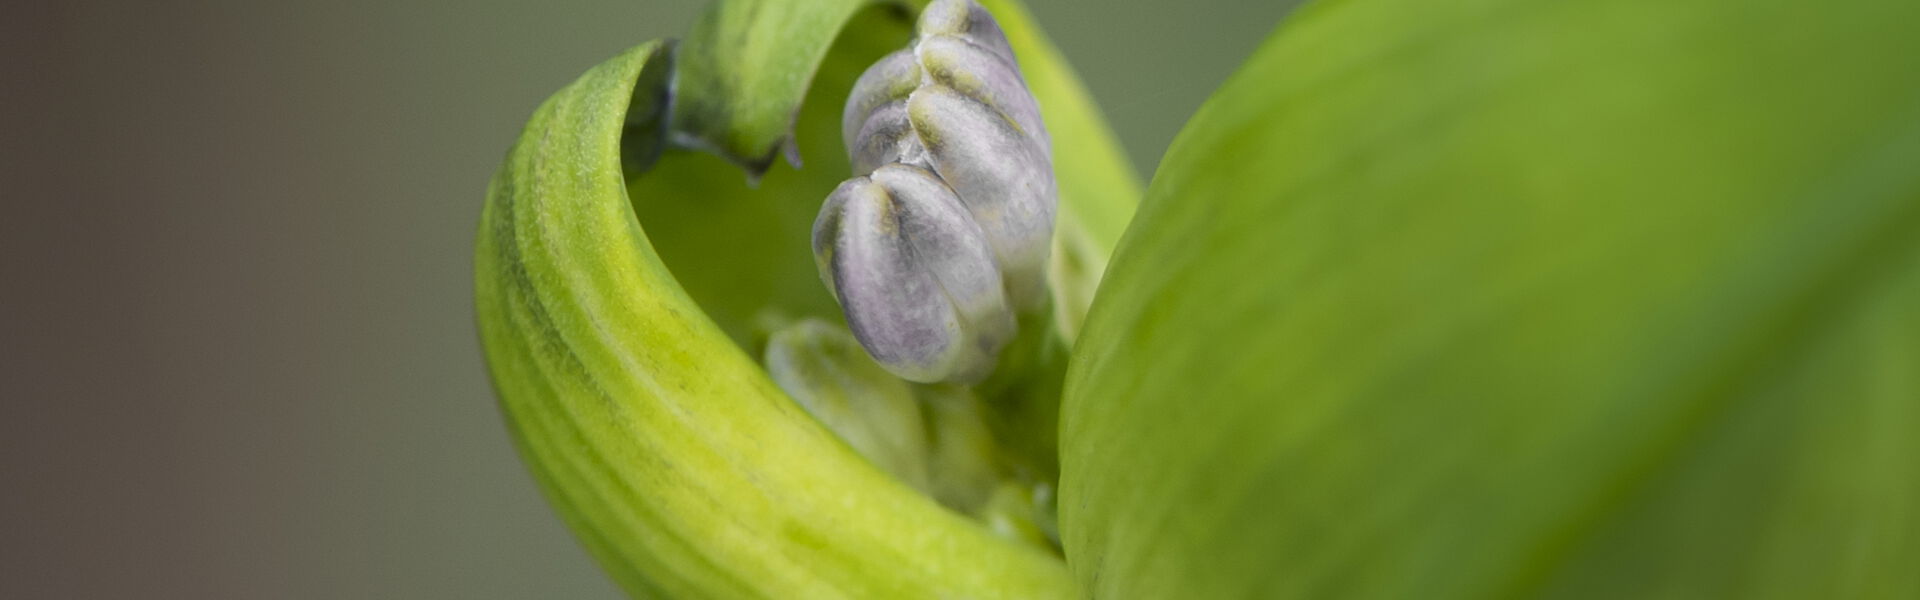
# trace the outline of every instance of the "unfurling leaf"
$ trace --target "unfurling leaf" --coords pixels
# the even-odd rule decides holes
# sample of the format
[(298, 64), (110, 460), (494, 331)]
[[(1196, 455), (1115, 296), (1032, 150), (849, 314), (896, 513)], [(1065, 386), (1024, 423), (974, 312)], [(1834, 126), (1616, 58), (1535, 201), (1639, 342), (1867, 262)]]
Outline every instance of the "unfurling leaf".
[[(1077, 588), (1055, 550), (999, 535), (975, 514), (943, 507), (948, 497), (980, 503), (1001, 475), (977, 400), (958, 406), (915, 399), (927, 407), (926, 465), (955, 467), (919, 490), (907, 462), (856, 449), (783, 392), (753, 358), (768, 342), (766, 324), (838, 317), (833, 298), (821, 287), (808, 250), (808, 233), (821, 200), (850, 172), (838, 135), (843, 102), (860, 71), (909, 39), (912, 19), (899, 5), (853, 0), (798, 2), (731, 0), (716, 4), (683, 44), (646, 43), (588, 71), (538, 108), (489, 188), (476, 250), (476, 305), (490, 372), (518, 447), (559, 512), (621, 586), (639, 598), (1068, 598)], [(1063, 203), (1055, 289), (1081, 300), (1047, 331), (1073, 331), (1110, 245), (1131, 208), (1135, 183), (1085, 95), (1015, 5), (994, 3), (1059, 135), (1084, 149), (1057, 164)], [(783, 146), (805, 159), (804, 170), (771, 164)], [(868, 447), (901, 442), (890, 430)]]

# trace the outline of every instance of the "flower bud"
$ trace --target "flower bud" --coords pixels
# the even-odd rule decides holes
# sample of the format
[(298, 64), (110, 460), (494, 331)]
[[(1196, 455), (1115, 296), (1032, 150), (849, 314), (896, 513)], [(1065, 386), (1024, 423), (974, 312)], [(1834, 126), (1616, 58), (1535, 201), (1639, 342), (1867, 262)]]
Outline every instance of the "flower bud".
[(1013, 335), (1015, 323), (1001, 282), (1002, 278), (985, 236), (953, 191), (930, 172), (915, 166), (892, 164), (843, 183), (830, 196), (814, 226), (814, 251), (823, 279), (842, 306), (854, 335), (878, 363), (902, 378), (918, 382), (977, 381), (991, 371), (996, 354)]
[(905, 101), (922, 81), (922, 70), (912, 47), (888, 55), (864, 72), (856, 82), (847, 102), (843, 116), (843, 141), (848, 149), (854, 173), (868, 173), (884, 164), (901, 161), (904, 150), (921, 147), (906, 118)]
[(1010, 121), (986, 106), (945, 86), (934, 85), (916, 91), (906, 106), (909, 119), (926, 148), (934, 170), (959, 196), (992, 245), (1011, 300), (1023, 309), (1035, 306), (1044, 299), (1046, 261), (1049, 255), (1056, 191), (1048, 158)]
[(973, 0), (934, 0), (921, 13), (916, 28), (921, 37), (938, 35), (956, 37), (992, 52), (1010, 64), (1015, 62), (1014, 55), (1002, 29), (988, 11)]
[(928, 441), (921, 408), (910, 386), (878, 366), (857, 347), (854, 339), (843, 329), (819, 319), (808, 319), (783, 328), (770, 337), (764, 356), (765, 367), (776, 384), (814, 417), (869, 461), (911, 486), (928, 490)]
[[(959, 209), (953, 221), (941, 221), (941, 230), (957, 237), (976, 236), (987, 251), (985, 256), (916, 254), (909, 260), (869, 253), (858, 260), (894, 260), (914, 263), (913, 268), (882, 268), (877, 264), (848, 263), (862, 269), (856, 274), (838, 272), (823, 257), (821, 269), (831, 288), (838, 279), (858, 275), (868, 288), (835, 291), (856, 335), (882, 365), (914, 381), (962, 381), (983, 377), (1012, 331), (1013, 310), (1030, 310), (1043, 305), (1057, 194), (1048, 135), (1002, 31), (989, 14), (971, 0), (936, 0), (923, 11), (913, 46), (882, 58), (858, 79), (843, 112), (843, 135), (855, 173), (874, 173), (872, 180), (855, 179), (834, 192), (815, 227), (816, 253), (824, 253), (848, 237), (890, 238), (903, 253), (911, 244), (912, 231), (862, 232), (842, 219), (848, 199), (859, 195), (872, 205), (941, 204), (950, 198)], [(940, 297), (909, 277), (935, 265), (949, 276), (991, 274), (998, 295), (987, 294), (980, 281), (969, 278), (964, 286), (943, 288), (957, 307), (937, 310)], [(917, 190), (885, 203), (863, 191), (892, 167), (890, 176)], [(948, 215), (928, 207), (925, 214)]]

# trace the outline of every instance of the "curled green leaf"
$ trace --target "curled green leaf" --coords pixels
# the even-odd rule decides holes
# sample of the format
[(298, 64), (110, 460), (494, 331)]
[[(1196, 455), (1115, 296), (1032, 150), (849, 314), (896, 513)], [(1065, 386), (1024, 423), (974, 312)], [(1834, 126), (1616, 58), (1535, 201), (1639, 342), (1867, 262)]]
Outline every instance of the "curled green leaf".
[[(639, 595), (740, 598), (845, 595), (868, 597), (945, 594), (1012, 598), (1062, 596), (1070, 589), (1057, 560), (1002, 540), (881, 472), (834, 437), (780, 392), (754, 362), (705, 316), (651, 251), (624, 193), (618, 155), (621, 119), (643, 65), (660, 65), (661, 46), (649, 43), (593, 70), (541, 108), (492, 187), (479, 241), (477, 294), (482, 330), (500, 399), (523, 452), (557, 506), (622, 586)], [(821, 548), (837, 548), (834, 560), (822, 560)]]
[[(860, 70), (907, 41), (913, 17), (892, 3), (731, 1), (719, 3), (684, 44), (644, 43), (590, 70), (538, 108), (489, 188), (476, 248), (476, 305), (491, 374), (516, 442), (547, 495), (600, 562), (630, 592), (639, 597), (732, 598), (853, 597), (1065, 598), (1077, 588), (1055, 551), (998, 535), (971, 513), (947, 508), (937, 501), (954, 490), (930, 482), (931, 495), (878, 467), (787, 396), (753, 359), (768, 340), (766, 324), (813, 318), (838, 319), (833, 299), (819, 284), (807, 245), (817, 204), (847, 172), (837, 118)], [(1061, 177), (1087, 190), (1131, 185), (1129, 172), (1106, 170), (1105, 157), (1118, 157), (1096, 113), (1044, 43), (1014, 11), (1007, 31), (1050, 79), (1035, 92), (1065, 111), (1090, 157)], [(936, 427), (929, 429), (928, 465), (971, 460), (947, 447), (984, 451), (972, 460), (997, 461), (993, 447), (969, 446), (977, 439)], [(1078, 210), (1091, 215), (1120, 215), (1131, 208), (1131, 195), (1077, 196)], [(1073, 225), (1090, 243), (1080, 251), (1105, 256), (1099, 235), (1117, 234), (1117, 225), (1096, 219)], [(807, 159), (805, 170), (770, 164), (782, 145)], [(1090, 290), (1098, 272), (1064, 270), (1074, 289)], [(1009, 399), (1021, 385), (1003, 383), (996, 391)]]

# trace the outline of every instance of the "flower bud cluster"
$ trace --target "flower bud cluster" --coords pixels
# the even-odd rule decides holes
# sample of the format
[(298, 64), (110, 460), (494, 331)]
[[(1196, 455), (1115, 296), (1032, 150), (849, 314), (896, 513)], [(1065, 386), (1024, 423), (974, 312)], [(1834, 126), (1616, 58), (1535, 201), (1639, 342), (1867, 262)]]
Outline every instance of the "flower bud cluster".
[(822, 278), (835, 295), (856, 338), (878, 363), (901, 378), (921, 382), (974, 382), (990, 374), (1000, 350), (1015, 336), (1015, 311), (1033, 310), (1046, 302), (1045, 277), (1057, 200), (1048, 135), (1003, 32), (990, 14), (972, 0), (935, 0), (920, 15), (913, 44), (878, 61), (859, 78), (846, 105), (842, 133), (857, 175), (830, 194), (813, 228), (813, 247)]

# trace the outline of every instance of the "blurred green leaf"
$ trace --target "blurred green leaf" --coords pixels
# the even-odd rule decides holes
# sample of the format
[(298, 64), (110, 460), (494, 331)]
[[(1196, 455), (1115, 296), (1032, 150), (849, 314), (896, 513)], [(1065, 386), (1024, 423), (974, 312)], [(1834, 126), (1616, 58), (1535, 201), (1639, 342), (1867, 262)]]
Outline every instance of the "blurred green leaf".
[[(820, 201), (850, 172), (839, 144), (838, 116), (853, 79), (873, 60), (907, 42), (911, 15), (899, 5), (858, 0), (811, 3), (736, 0), (718, 3), (679, 49), (655, 42), (639, 46), (591, 70), (538, 109), (490, 187), (475, 252), (478, 321), (496, 389), (523, 455), (562, 515), (624, 588), (636, 596), (741, 598), (862, 597), (1050, 598), (1072, 596), (1075, 586), (1059, 557), (1030, 544), (1007, 540), (884, 474), (785, 396), (751, 358), (771, 324), (807, 317), (840, 318), (813, 267), (807, 237)], [(1081, 299), (1073, 314), (1084, 312), (1107, 252), (1132, 208), (1138, 186), (1079, 85), (1015, 6), (996, 1), (1002, 20), (1059, 142), (1076, 156), (1058, 161), (1063, 201), (1057, 289)], [(768, 164), (789, 134), (805, 169)]]
[(1295, 15), (1203, 109), (1171, 148), (1116, 256), (1074, 354), (1063, 415), (1061, 526), (1070, 565), (1098, 598), (1915, 598), (1920, 589), (1920, 309), (1920, 17), (1916, 2), (1352, 0), (1320, 2)]

